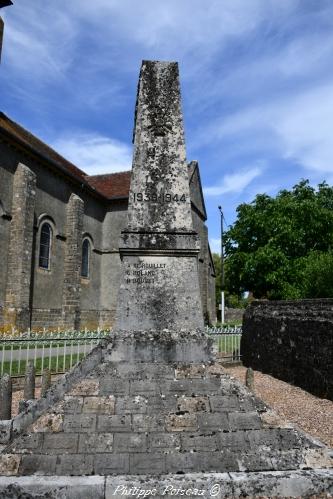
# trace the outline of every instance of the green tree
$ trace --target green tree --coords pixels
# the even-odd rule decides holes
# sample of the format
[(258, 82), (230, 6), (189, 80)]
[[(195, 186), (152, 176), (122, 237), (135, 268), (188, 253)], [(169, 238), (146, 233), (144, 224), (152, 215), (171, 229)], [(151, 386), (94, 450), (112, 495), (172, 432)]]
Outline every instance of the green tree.
[(314, 251), (309, 254), (304, 260), (304, 264), (301, 281), (302, 293), (305, 298), (318, 298), (333, 297), (333, 252), (325, 253)]
[[(230, 291), (229, 286), (230, 278), (229, 280), (228, 262), (226, 258), (224, 262), (225, 284), (225, 303), (226, 307), (235, 308), (245, 308), (248, 302), (247, 299), (242, 297), (241, 293), (234, 293)], [(221, 303), (221, 258), (219, 254), (213, 253), (212, 255), (215, 269), (216, 281), (215, 280), (216, 298), (216, 305), (217, 315), (219, 318), (219, 306)]]
[[(228, 273), (228, 290), (237, 294), (245, 290), (252, 291), (256, 298), (282, 299), (287, 298), (300, 298), (306, 296), (333, 296), (328, 286), (324, 285), (325, 279), (319, 277), (324, 272), (323, 267), (326, 261), (324, 257), (315, 265), (316, 255), (325, 255), (333, 249), (333, 188), (324, 183), (318, 185), (317, 190), (310, 186), (308, 180), (303, 180), (290, 190), (281, 190), (275, 198), (262, 194), (257, 195), (254, 201), (248, 204), (241, 204), (237, 209), (237, 219), (233, 226), (226, 232), (226, 253)], [(313, 283), (318, 282), (317, 288), (305, 284), (310, 281)], [(316, 272), (318, 275), (318, 279), (314, 278)]]

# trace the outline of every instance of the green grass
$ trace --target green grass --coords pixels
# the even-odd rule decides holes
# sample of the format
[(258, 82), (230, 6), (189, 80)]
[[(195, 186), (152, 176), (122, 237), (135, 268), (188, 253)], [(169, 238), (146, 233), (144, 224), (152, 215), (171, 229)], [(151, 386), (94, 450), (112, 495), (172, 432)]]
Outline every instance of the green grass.
[[(52, 373), (60, 372), (64, 372), (68, 370), (81, 360), (85, 355), (84, 353), (78, 353), (80, 354), (67, 355), (64, 357), (63, 355), (58, 357), (58, 366), (56, 357), (51, 357), (51, 363), (49, 357), (44, 357), (44, 362), (42, 362), (42, 358), (37, 358), (35, 364), (36, 370), (36, 374), (41, 374), (42, 369), (50, 368)], [(15, 376), (24, 375), (26, 366), (26, 360), (13, 360), (11, 366), (11, 376)], [(3, 372), (10, 374), (10, 361), (3, 362)]]
[(230, 336), (232, 335), (228, 336), (218, 337), (214, 340), (217, 342), (218, 346), (218, 352), (221, 353), (232, 354), (234, 350), (239, 350), (240, 346), (240, 340), (241, 336), (240, 335)]

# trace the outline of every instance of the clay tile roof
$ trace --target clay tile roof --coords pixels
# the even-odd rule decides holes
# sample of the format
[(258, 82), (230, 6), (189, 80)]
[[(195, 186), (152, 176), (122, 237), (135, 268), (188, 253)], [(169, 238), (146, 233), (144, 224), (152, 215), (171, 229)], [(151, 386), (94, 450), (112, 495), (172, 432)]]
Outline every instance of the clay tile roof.
[(64, 158), (53, 149), (49, 146), (36, 137), (26, 130), (20, 125), (8, 118), (4, 113), (0, 112), (0, 126), (3, 128), (13, 136), (19, 139), (24, 143), (31, 147), (38, 152), (56, 162), (80, 179), (84, 180), (86, 175), (85, 173), (73, 164)]
[(108, 198), (119, 197), (128, 197), (130, 187), (131, 171), (124, 171), (110, 174), (106, 174), (91, 176), (86, 176), (86, 181), (99, 192)]

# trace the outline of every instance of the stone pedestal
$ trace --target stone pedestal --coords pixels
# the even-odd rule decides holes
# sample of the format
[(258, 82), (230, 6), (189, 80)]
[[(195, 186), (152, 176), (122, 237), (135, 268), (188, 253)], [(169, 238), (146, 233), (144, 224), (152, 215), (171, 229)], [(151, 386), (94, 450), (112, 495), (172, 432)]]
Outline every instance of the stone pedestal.
[(181, 111), (178, 67), (177, 63), (168, 63), (144, 61), (141, 68), (137, 98), (134, 134), (134, 153), (129, 202), (127, 227), (122, 233), (119, 249), (122, 260), (122, 275), (117, 310), (116, 330), (130, 330), (135, 331), (172, 329), (176, 331), (203, 328), (203, 318), (199, 286), (197, 257), (200, 250), (197, 233), (193, 230), (182, 115)]
[(120, 251), (122, 256), (122, 276), (119, 294), (117, 314), (117, 330), (161, 330), (168, 328), (175, 331), (183, 329), (189, 330), (203, 327), (203, 322), (197, 268), (197, 261), (198, 243), (196, 234), (169, 234), (157, 232), (146, 234), (123, 232)]

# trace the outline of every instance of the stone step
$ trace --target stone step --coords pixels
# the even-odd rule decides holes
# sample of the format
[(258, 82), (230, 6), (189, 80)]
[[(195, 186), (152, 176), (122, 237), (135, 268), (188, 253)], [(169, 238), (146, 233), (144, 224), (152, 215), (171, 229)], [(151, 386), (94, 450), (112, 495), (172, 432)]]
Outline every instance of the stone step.
[(0, 474), (28, 475), (36, 473), (49, 475), (134, 474), (209, 472), (227, 472), (285, 470), (314, 466), (321, 458), (323, 447), (296, 430), (266, 423), (264, 404), (242, 385), (223, 372), (218, 364), (178, 362), (170, 364), (162, 361), (158, 363), (141, 361), (128, 365), (122, 361), (101, 363), (84, 379), (80, 379), (64, 397), (61, 403), (51, 409), (31, 425), (25, 433), (18, 436), (4, 450), (0, 460)]
[(89, 433), (69, 432), (50, 433), (44, 432), (25, 434), (21, 436), (8, 448), (6, 452), (24, 454), (33, 452), (39, 454), (83, 454), (87, 452), (103, 453), (108, 452), (112, 453), (133, 452), (159, 452), (166, 453), (181, 452), (216, 452), (228, 450), (243, 452), (253, 448), (258, 452), (266, 452), (270, 448), (277, 452), (281, 452), (308, 448), (313, 446), (298, 434), (295, 430), (287, 429), (267, 429), (230, 432), (213, 431), (208, 433), (181, 431), (174, 434), (157, 427), (153, 430), (148, 430), (142, 424), (137, 429), (134, 418), (133, 423), (112, 432), (93, 432)]
[(217, 451), (202, 449), (196, 452), (180, 452), (175, 449), (170, 451), (156, 451), (147, 452), (147, 448), (137, 446), (131, 447), (133, 440), (127, 438), (118, 442), (119, 450), (99, 452), (72, 453), (67, 453), (58, 448), (57, 452), (25, 454), (8, 454), (4, 457), (11, 461), (13, 471), (20, 475), (42, 474), (47, 475), (101, 475), (123, 474), (127, 473), (138, 474), (205, 472), (270, 471), (295, 469), (296, 467), (304, 465), (304, 455), (299, 449), (291, 449), (286, 451), (267, 449), (249, 450), (245, 448), (236, 453), (230, 448)]

